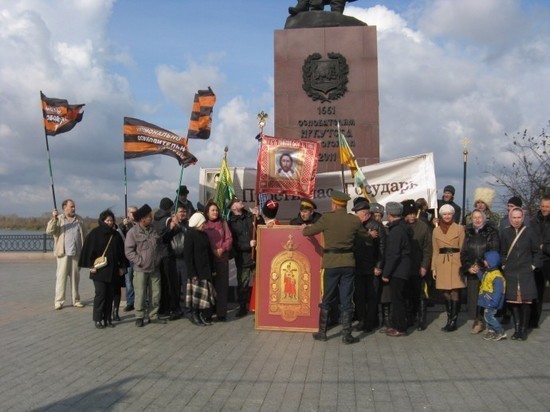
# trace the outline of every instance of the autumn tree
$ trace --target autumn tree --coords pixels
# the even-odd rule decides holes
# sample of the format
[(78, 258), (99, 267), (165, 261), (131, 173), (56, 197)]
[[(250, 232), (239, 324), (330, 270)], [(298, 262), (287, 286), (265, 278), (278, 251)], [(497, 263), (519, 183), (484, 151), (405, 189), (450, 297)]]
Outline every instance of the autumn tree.
[(506, 198), (516, 196), (522, 199), (524, 207), (532, 217), (536, 213), (539, 202), (543, 195), (548, 192), (550, 178), (549, 137), (550, 121), (538, 136), (529, 136), (527, 129), (512, 136), (504, 134), (511, 142), (505, 151), (510, 155), (506, 157), (505, 163), (493, 170), (486, 171), (494, 179), (491, 183), (494, 187), (504, 189)]

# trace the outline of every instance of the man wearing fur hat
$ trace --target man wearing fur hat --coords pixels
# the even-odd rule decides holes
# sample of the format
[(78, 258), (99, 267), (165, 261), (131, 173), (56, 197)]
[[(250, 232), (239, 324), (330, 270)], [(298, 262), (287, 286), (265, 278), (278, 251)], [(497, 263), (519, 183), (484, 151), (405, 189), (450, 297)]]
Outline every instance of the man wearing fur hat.
[[(496, 191), (493, 188), (479, 187), (475, 189), (474, 196), (474, 208), (479, 210), (485, 214), (486, 219), (495, 229), (499, 229), (500, 225), (500, 216), (496, 213), (492, 212), (490, 209), (492, 206), (494, 199), (496, 195)], [(472, 223), (472, 219), (471, 212), (465, 216), (465, 224), (467, 225)]]
[(342, 317), (342, 340), (344, 344), (350, 344), (358, 342), (358, 338), (352, 336), (352, 321), (354, 310), (353, 296), (354, 290), (354, 279), (355, 261), (353, 248), (356, 236), (362, 236), (365, 240), (369, 235), (355, 216), (348, 214), (346, 209), (350, 196), (344, 192), (332, 191), (332, 212), (325, 213), (316, 223), (303, 228), (303, 236), (312, 236), (319, 233), (324, 233), (324, 246), (322, 264), (324, 271), (323, 279), (324, 291), (320, 306), (319, 331), (313, 334), (314, 340), (327, 341), (328, 316), (331, 306), (336, 299), (339, 293)]
[[(165, 321), (158, 319), (158, 314), (160, 295), (160, 286), (159, 257), (157, 252), (157, 248), (159, 237), (157, 233), (151, 226), (153, 219), (152, 210), (149, 205), (145, 204), (134, 213), (134, 217), (137, 224), (132, 227), (127, 233), (125, 241), (125, 254), (128, 260), (134, 264), (134, 287), (135, 293), (136, 327), (144, 327), (144, 318), (147, 316), (149, 320), (157, 323), (165, 323)], [(151, 298), (147, 309), (145, 305), (148, 284), (151, 288)], [(148, 308), (148, 314), (145, 312)]]

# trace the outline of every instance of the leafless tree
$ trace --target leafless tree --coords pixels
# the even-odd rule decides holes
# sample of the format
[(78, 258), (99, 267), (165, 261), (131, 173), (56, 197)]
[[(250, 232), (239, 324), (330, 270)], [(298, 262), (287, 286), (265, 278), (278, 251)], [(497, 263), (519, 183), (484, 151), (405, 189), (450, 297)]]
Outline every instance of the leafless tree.
[(527, 131), (519, 132), (512, 136), (505, 134), (506, 138), (511, 139), (511, 143), (507, 149), (507, 163), (487, 172), (495, 180), (490, 184), (495, 187), (504, 189), (506, 193), (505, 197), (516, 196), (522, 199), (524, 207), (532, 217), (536, 213), (538, 204), (543, 194), (547, 193), (550, 181), (549, 135), (550, 121), (538, 136), (530, 136)]

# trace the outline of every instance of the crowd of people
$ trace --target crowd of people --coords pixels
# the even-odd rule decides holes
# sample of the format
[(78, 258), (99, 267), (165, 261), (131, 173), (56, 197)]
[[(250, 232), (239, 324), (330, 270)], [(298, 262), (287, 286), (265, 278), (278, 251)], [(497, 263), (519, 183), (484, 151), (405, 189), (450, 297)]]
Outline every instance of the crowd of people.
[[(537, 215), (528, 220), (519, 198), (513, 197), (508, 200), (508, 216), (502, 219), (491, 210), (495, 192), (489, 188), (477, 188), (474, 194), (474, 209), (461, 220), (461, 208), (454, 203), (454, 187), (446, 186), (436, 209), (430, 209), (425, 199), (407, 199), (382, 205), (359, 196), (353, 200), (352, 213), (348, 213), (349, 194), (332, 191), (331, 211), (321, 214), (312, 199), (301, 199), (298, 214), (289, 224), (301, 226), (305, 237), (323, 233), (323, 294), (319, 308), (319, 331), (312, 336), (317, 340), (326, 342), (330, 325), (342, 323), (342, 340), (346, 345), (357, 342), (351, 331), (371, 332), (377, 330), (391, 337), (406, 336), (411, 326), (422, 332), (428, 325), (427, 309), (439, 295), (444, 302), (446, 322), (441, 329), (445, 332), (457, 331), (461, 304), (466, 301), (468, 319), (472, 321), (472, 334), (484, 333), (484, 339), (498, 341), (507, 337), (503, 325), (513, 320), (513, 340), (526, 340), (530, 329), (539, 326), (545, 287), (550, 278), (550, 196), (543, 195)], [(150, 205), (128, 207), (126, 218), (117, 226), (113, 212), (106, 209), (99, 214), (98, 226), (86, 235), (82, 219), (76, 214), (74, 201), (67, 199), (62, 204), (62, 214), (54, 209), (46, 231), (54, 236), (57, 266), (54, 308), (59, 311), (64, 306), (67, 277), (71, 279), (73, 306), (83, 308), (78, 291), (80, 268), (87, 268), (94, 284), (93, 321), (97, 329), (113, 327), (120, 318), (121, 288), (125, 287), (126, 303), (123, 312), (135, 312), (135, 325), (140, 328), (149, 323), (163, 324), (184, 317), (200, 327), (227, 321), (229, 293), (229, 260), (234, 259), (237, 272), (238, 317), (246, 316), (254, 308), (253, 289), (256, 244), (254, 232), (256, 224), (277, 225), (278, 203), (270, 199), (262, 208), (247, 209), (238, 198), (231, 199), (228, 218), (224, 219), (217, 204), (211, 200), (195, 209), (187, 197), (187, 186), (180, 186), (176, 199), (162, 198), (154, 214)]]

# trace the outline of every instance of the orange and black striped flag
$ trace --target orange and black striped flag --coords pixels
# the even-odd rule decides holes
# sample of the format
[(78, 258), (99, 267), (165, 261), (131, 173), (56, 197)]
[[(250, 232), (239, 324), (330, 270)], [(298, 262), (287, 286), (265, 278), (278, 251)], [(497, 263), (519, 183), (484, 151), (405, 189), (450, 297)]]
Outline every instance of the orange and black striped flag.
[(216, 97), (210, 86), (207, 90), (200, 90), (195, 94), (193, 106), (193, 110), (191, 116), (187, 138), (189, 139), (202, 139), (204, 140), (209, 138), (211, 129), (213, 107), (216, 101)]
[(47, 135), (55, 136), (55, 135), (70, 131), (76, 124), (82, 120), (84, 104), (79, 104), (73, 105), (69, 104), (67, 100), (55, 98), (48, 98), (40, 91), (45, 131)]
[(187, 139), (154, 125), (138, 119), (126, 117), (124, 119), (124, 159), (136, 158), (158, 154), (164, 154), (176, 158), (182, 167), (187, 167), (196, 163), (197, 161), (196, 157), (187, 150)]

